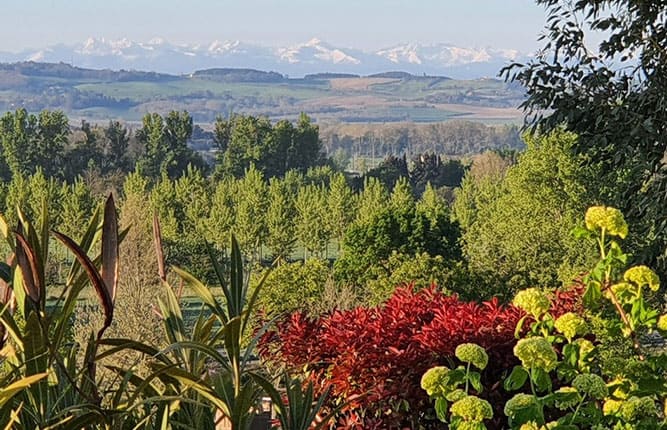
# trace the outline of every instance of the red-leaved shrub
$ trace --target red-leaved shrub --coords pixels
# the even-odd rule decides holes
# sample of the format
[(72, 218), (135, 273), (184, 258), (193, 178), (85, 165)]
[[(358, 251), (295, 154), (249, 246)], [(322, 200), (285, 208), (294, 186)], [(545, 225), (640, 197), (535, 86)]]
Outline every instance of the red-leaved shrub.
[[(388, 301), (381, 306), (370, 308), (361, 307), (345, 311), (335, 311), (317, 318), (310, 318), (298, 312), (278, 322), (275, 329), (266, 333), (260, 341), (260, 354), (266, 360), (289, 368), (293, 371), (307, 370), (311, 378), (320, 389), (332, 385), (332, 405), (350, 401), (334, 428), (347, 429), (381, 428), (386, 429), (415, 428), (417, 421), (426, 428), (442, 428), (442, 423), (428, 419), (432, 404), (419, 384), (424, 371), (436, 365), (453, 365), (455, 347), (461, 343), (474, 342), (484, 347), (490, 356), (489, 367), (482, 373), (488, 388), (480, 395), (493, 399), (495, 389), (488, 386), (500, 380), (501, 374), (516, 363), (512, 350), (516, 340), (514, 334), (516, 324), (523, 315), (521, 310), (511, 305), (502, 305), (496, 299), (480, 303), (460, 301), (456, 296), (446, 296), (434, 286), (414, 293), (411, 285), (398, 288)], [(576, 308), (578, 294), (576, 290), (560, 297), (556, 294), (552, 311), (557, 315)]]

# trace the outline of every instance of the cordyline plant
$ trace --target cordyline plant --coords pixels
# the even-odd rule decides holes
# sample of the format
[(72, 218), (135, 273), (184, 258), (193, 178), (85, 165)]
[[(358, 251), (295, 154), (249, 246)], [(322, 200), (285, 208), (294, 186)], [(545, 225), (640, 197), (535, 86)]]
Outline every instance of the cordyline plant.
[(224, 297), (222, 301), (216, 297), (208, 286), (185, 271), (176, 267), (171, 268), (203, 305), (193, 327), (186, 327), (178, 296), (168, 282), (162, 248), (159, 219), (154, 215), (153, 226), (159, 274), (167, 299), (158, 303), (169, 345), (163, 350), (157, 350), (149, 345), (117, 339), (107, 339), (102, 342), (110, 348), (99, 357), (114, 353), (121, 348), (128, 347), (153, 357), (153, 373), (144, 378), (134, 375), (129, 382), (136, 387), (135, 398), (130, 399), (129, 404), (136, 403), (141, 396), (153, 404), (153, 417), (144, 423), (145, 428), (213, 428), (224, 423), (234, 430), (250, 429), (262, 396), (269, 395), (275, 404), (283, 430), (304, 430), (324, 426), (329, 419), (318, 416), (323, 400), (315, 400), (312, 384), (304, 388), (299, 380), (284, 377), (287, 398), (275, 388), (277, 382), (265, 376), (253, 354), (259, 334), (246, 345), (242, 344), (247, 331), (251, 329), (251, 314), (264, 280), (250, 294), (238, 243), (232, 235), (229, 269), (226, 273), (209, 248), (211, 261)]
[[(105, 393), (98, 392), (96, 381), (96, 354), (104, 332), (112, 322), (118, 271), (118, 253), (119, 235), (113, 196), (108, 197), (101, 217), (99, 207), (78, 244), (71, 238), (56, 231), (51, 231), (46, 201), (42, 201), (42, 208), (36, 225), (18, 209), (18, 225), (12, 229), (0, 215), (0, 231), (12, 251), (7, 263), (0, 263), (0, 285), (2, 305), (0, 316), (3, 332), (0, 383), (4, 387), (0, 393), (0, 424), (7, 429), (19, 423), (22, 428), (52, 428), (62, 426), (69, 428), (100, 427), (110, 426), (125, 413), (118, 403), (125, 387), (121, 385), (111, 398), (103, 399)], [(105, 323), (95, 333), (91, 332), (88, 344), (81, 347), (71, 344), (69, 331), (79, 295), (88, 284), (93, 287), (100, 301)], [(73, 254), (75, 258), (62, 291), (56, 302), (47, 305), (47, 282), (45, 277), (51, 235), (63, 243)], [(88, 255), (101, 238), (101, 254), (92, 260)]]

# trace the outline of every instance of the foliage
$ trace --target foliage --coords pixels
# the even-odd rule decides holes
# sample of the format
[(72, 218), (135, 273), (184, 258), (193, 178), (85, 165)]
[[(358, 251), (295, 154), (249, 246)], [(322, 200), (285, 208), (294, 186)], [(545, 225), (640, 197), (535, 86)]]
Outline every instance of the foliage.
[(593, 260), (592, 253), (587, 248), (582, 248), (570, 234), (591, 198), (586, 191), (586, 185), (592, 181), (592, 172), (580, 170), (579, 159), (571, 153), (571, 147), (577, 141), (574, 135), (559, 131), (539, 137), (525, 136), (527, 149), (519, 158), (518, 163), (508, 169), (504, 177), (495, 176), (480, 180), (466, 177), (455, 204), (456, 219), (460, 220), (463, 226), (463, 250), (472, 272), (482, 274), (486, 273), (499, 291), (512, 291), (536, 285), (554, 287), (570, 280)]
[[(585, 215), (586, 228), (580, 227), (576, 232), (578, 237), (588, 239), (599, 250), (600, 260), (585, 278), (586, 285), (582, 302), (602, 324), (603, 335), (608, 338), (622, 336), (634, 347), (634, 353), (619, 365), (611, 368), (601, 353), (606, 346), (590, 334), (591, 326), (579, 312), (558, 310), (542, 290), (535, 288), (519, 291), (512, 302), (526, 313), (517, 323), (515, 332), (518, 338), (512, 352), (521, 361), (502, 382), (507, 391), (523, 391), (506, 401), (503, 411), (511, 428), (631, 428), (636, 429), (663, 428), (667, 425), (664, 408), (667, 395), (667, 356), (664, 351), (648, 355), (639, 342), (639, 334), (654, 330), (659, 320), (659, 313), (644, 300), (645, 290), (657, 290), (659, 281), (657, 275), (645, 266), (635, 266), (623, 271), (628, 260), (615, 239), (625, 237), (628, 231), (626, 222), (619, 209), (599, 206), (589, 208)], [(440, 419), (446, 420), (446, 401), (461, 380), (436, 366), (424, 374), (422, 386), (433, 399)], [(605, 307), (613, 313), (601, 314), (600, 309)]]
[(197, 167), (204, 168), (204, 163), (200, 156), (187, 147), (187, 142), (192, 134), (193, 127), (192, 118), (187, 111), (180, 112), (172, 111), (164, 118), (156, 113), (145, 115), (142, 121), (142, 128), (137, 131), (136, 135), (137, 139), (144, 149), (144, 154), (138, 161), (138, 167), (142, 173), (152, 178), (157, 178), (164, 172), (171, 178), (175, 178), (181, 175), (190, 164)]
[[(3, 263), (3, 307), (0, 313), (3, 329), (9, 338), (3, 339), (2, 382), (4, 387), (0, 420), (5, 427), (19, 422), (25, 428), (108, 426), (120, 423), (131, 408), (140, 405), (123, 403), (121, 399), (127, 387), (124, 383), (117, 384), (110, 392), (100, 392), (96, 383), (96, 368), (98, 347), (105, 330), (112, 324), (118, 271), (118, 246), (119, 240), (114, 202), (110, 195), (105, 205), (102, 219), (99, 211), (95, 213), (79, 245), (63, 234), (50, 230), (49, 212), (44, 199), (35, 225), (19, 210), (18, 228), (11, 232), (4, 218), (0, 219), (0, 228), (13, 253), (9, 265)], [(99, 298), (104, 317), (96, 336), (91, 327), (84, 345), (72, 347), (68, 336), (78, 297), (88, 284), (93, 287)], [(75, 260), (70, 270), (66, 285), (55, 306), (46, 306), (47, 291), (46, 272), (49, 259), (49, 239), (52, 234), (74, 254)], [(101, 237), (101, 251), (95, 261), (102, 263), (99, 270), (87, 254)]]
[(667, 12), (667, 4), (663, 1), (645, 3), (626, 0), (569, 2), (552, 0), (538, 0), (547, 10), (547, 27), (543, 37), (544, 47), (534, 59), (524, 64), (514, 64), (502, 70), (505, 77), (526, 87), (528, 97), (522, 104), (526, 112), (528, 125), (544, 132), (563, 126), (580, 136), (573, 149), (586, 156), (582, 159), (588, 168), (593, 167), (600, 173), (599, 195), (601, 200), (619, 207), (627, 216), (636, 233), (631, 235), (630, 247), (638, 260), (653, 265), (657, 262), (660, 273), (664, 273), (666, 231), (664, 155), (667, 145), (665, 100), (667, 83), (667, 53), (663, 48), (667, 43), (667, 29), (664, 17)]
[(310, 118), (302, 113), (295, 125), (285, 119), (273, 125), (267, 118), (242, 115), (232, 115), (229, 119), (217, 118), (215, 124), (215, 141), (218, 146), (216, 176), (230, 175), (236, 177), (242, 177), (245, 171), (253, 164), (267, 178), (276, 176), (281, 177), (288, 171), (294, 169), (304, 173), (309, 167), (324, 164), (318, 126), (312, 124)]
[(265, 278), (263, 273), (256, 273), (251, 284), (252, 288), (262, 279), (264, 279), (261, 295), (258, 299), (257, 307), (268, 319), (297, 311), (308, 313), (316, 307), (321, 298), (324, 287), (330, 275), (328, 262), (311, 257), (304, 262), (299, 261), (291, 263), (278, 264)]
[[(483, 376), (483, 381), (496, 379), (516, 362), (510, 355), (514, 342), (514, 328), (523, 314), (517, 307), (500, 305), (497, 300), (482, 303), (464, 302), (454, 296), (448, 297), (434, 288), (427, 288), (414, 292), (410, 287), (401, 287), (382, 305), (370, 308), (360, 307), (345, 311), (337, 310), (318, 317), (310, 317), (298, 312), (277, 322), (276, 328), (265, 335), (259, 345), (262, 356), (275, 364), (296, 370), (304, 370), (317, 387), (332, 386), (330, 406), (347, 399), (351, 401), (343, 410), (348, 418), (355, 416), (361, 420), (361, 426), (380, 425), (387, 429), (402, 426), (416, 428), (418, 421), (425, 426), (430, 409), (428, 400), (420, 387), (421, 376), (430, 367), (444, 363), (454, 358), (458, 345), (474, 342), (485, 348), (489, 356), (489, 367)], [(488, 399), (503, 395), (496, 388), (485, 392)], [(573, 309), (570, 303), (563, 300), (556, 312)]]
[[(364, 195), (368, 194), (370, 199), (382, 199), (382, 190), (378, 183), (369, 181), (369, 190), (361, 194), (362, 203), (357, 221), (348, 228), (343, 242), (342, 253), (334, 265), (337, 278), (343, 282), (361, 285), (373, 277), (374, 272), (386, 271), (386, 263), (393, 252), (411, 256), (425, 252), (433, 257), (440, 256), (446, 260), (454, 260), (460, 257), (460, 250), (457, 242), (458, 230), (456, 224), (450, 221), (448, 212), (434, 207), (433, 202), (416, 205), (406, 180), (402, 179), (398, 181), (388, 205), (384, 204), (377, 208), (371, 209), (364, 200)], [(429, 194), (428, 199), (435, 198)]]

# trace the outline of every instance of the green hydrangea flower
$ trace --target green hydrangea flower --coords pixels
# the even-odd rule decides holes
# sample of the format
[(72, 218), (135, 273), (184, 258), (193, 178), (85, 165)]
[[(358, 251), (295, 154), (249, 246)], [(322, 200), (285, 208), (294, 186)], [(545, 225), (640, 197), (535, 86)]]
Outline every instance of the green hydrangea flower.
[(476, 344), (472, 343), (465, 343), (457, 346), (455, 353), (456, 357), (463, 362), (472, 364), (476, 367), (481, 370), (485, 369), (488, 363), (488, 356), (485, 350), (480, 346)]
[(623, 403), (623, 400), (608, 399), (604, 402), (603, 407), (603, 414), (606, 415), (614, 415), (618, 413)]
[(486, 419), (491, 419), (493, 416), (493, 411), (492, 407), (488, 401), (479, 398), (475, 396), (467, 396), (453, 403), (450, 409), (452, 416), (461, 417), (464, 421), (481, 422)]
[(467, 396), (467, 394), (464, 390), (460, 389), (455, 389), (445, 395), (446, 400), (450, 402), (455, 402)]
[(578, 335), (584, 335), (587, 331), (587, 325), (584, 319), (572, 312), (569, 312), (562, 315), (555, 321), (554, 326), (558, 332), (564, 335), (568, 341), (572, 341), (573, 338)]
[(656, 326), (658, 330), (663, 332), (667, 332), (667, 314), (662, 314), (658, 319), (657, 324)]
[(652, 417), (658, 414), (657, 408), (653, 399), (647, 396), (645, 397), (637, 397), (633, 396), (622, 403), (619, 412), (621, 417), (627, 421), (635, 421), (644, 418)]
[(581, 397), (578, 393), (576, 388), (572, 387), (561, 387), (554, 393), (557, 394), (555, 404), (556, 408), (563, 410), (574, 407), (581, 401)]
[(658, 276), (651, 269), (643, 265), (635, 266), (630, 268), (624, 273), (623, 277), (625, 281), (634, 283), (640, 287), (647, 285), (653, 291), (657, 291), (659, 288), (660, 281)]
[(457, 429), (458, 430), (487, 430), (487, 428), (483, 423), (479, 422), (465, 421), (463, 421), (458, 424)]
[(605, 381), (599, 376), (595, 374), (580, 374), (575, 377), (572, 384), (579, 392), (584, 393), (596, 399), (602, 399), (608, 395), (608, 390)]
[(426, 371), (421, 378), (421, 388), (425, 390), (429, 396), (436, 397), (444, 397), (449, 390), (449, 375), (450, 369), (444, 366), (436, 366)]
[(514, 347), (514, 355), (520, 359), (524, 367), (529, 368), (538, 368), (543, 370), (549, 372), (555, 368), (557, 364), (557, 356), (551, 344), (544, 337), (529, 337), (531, 338), (520, 339)]
[(625, 238), (628, 233), (628, 226), (620, 210), (612, 207), (595, 206), (588, 209), (585, 215), (585, 223), (588, 230), (604, 229), (608, 234)]
[(516, 294), (512, 303), (537, 319), (549, 310), (551, 303), (548, 297), (538, 288), (530, 288), (520, 291)]
[(537, 398), (533, 395), (523, 393), (519, 393), (507, 401), (504, 407), (504, 413), (507, 417), (511, 418), (515, 418), (517, 414), (521, 411), (526, 409), (537, 405)]

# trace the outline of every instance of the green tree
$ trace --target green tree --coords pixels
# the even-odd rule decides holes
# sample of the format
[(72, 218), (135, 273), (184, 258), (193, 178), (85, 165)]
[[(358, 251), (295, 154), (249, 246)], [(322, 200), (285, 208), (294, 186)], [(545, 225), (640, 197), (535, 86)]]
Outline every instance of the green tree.
[(294, 193), (286, 182), (278, 178), (271, 178), (269, 182), (268, 195), (268, 206), (266, 219), (267, 225), (267, 232), (266, 245), (274, 258), (280, 258), (284, 260), (288, 258), (294, 250), (296, 245), (295, 228), (295, 221), (297, 214), (295, 203), (295, 197)]
[[(505, 178), (493, 188), (492, 199), (487, 195), (475, 198), (474, 216), (470, 217), (463, 233), (463, 248), (472, 272), (485, 273), (492, 278), (502, 293), (529, 286), (553, 287), (569, 281), (590, 262), (591, 253), (583, 250), (571, 234), (587, 205), (591, 204), (591, 198), (587, 191), (587, 185), (595, 176), (595, 172), (580, 169), (579, 158), (570, 151), (576, 140), (576, 135), (559, 131), (543, 137), (525, 137), (527, 149), (521, 156), (518, 163), (509, 169)], [(463, 192), (468, 194), (467, 185), (475, 183), (464, 181)]]
[(0, 172), (5, 179), (12, 175), (30, 175), (36, 172), (37, 168), (41, 168), (47, 177), (63, 176), (64, 147), (70, 131), (67, 117), (61, 111), (43, 111), (37, 116), (30, 114), (24, 109), (19, 109), (13, 113), (8, 111), (0, 120), (0, 143), (4, 160), (0, 165), (0, 169), (8, 169)]
[[(262, 293), (258, 299), (259, 308), (265, 312), (266, 317), (271, 318), (299, 311), (310, 313), (319, 303), (326, 283), (330, 275), (329, 267), (326, 261), (320, 259), (312, 258), (304, 262), (299, 261), (291, 263), (280, 264), (269, 273), (262, 288)], [(256, 284), (263, 277), (264, 273), (255, 273), (252, 284)]]
[(268, 203), (267, 196), (267, 186), (261, 173), (252, 164), (243, 177), (237, 181), (235, 200), (234, 205), (236, 209), (235, 225), (234, 230), (241, 248), (256, 261), (261, 258), (261, 245), (265, 242), (267, 233), (266, 216), (266, 212)]
[(364, 186), (363, 191), (359, 194), (357, 218), (356, 221), (363, 223), (372, 220), (376, 215), (387, 207), (389, 198), (387, 190), (379, 180), (373, 177), (368, 177), (364, 179)]
[(327, 203), (327, 191), (323, 186), (309, 185), (305, 185), (299, 189), (295, 204), (297, 213), (296, 224), (296, 237), (305, 249), (304, 254), (305, 261), (307, 254), (323, 257), (331, 238), (331, 233), (326, 222), (328, 208)]
[(127, 154), (130, 136), (128, 130), (118, 121), (110, 120), (108, 126), (104, 129), (103, 150), (104, 157), (102, 169), (104, 173), (115, 171), (127, 171), (130, 164)]
[(332, 235), (337, 241), (339, 252), (342, 245), (343, 239), (346, 231), (356, 217), (357, 203), (354, 193), (348, 185), (346, 178), (342, 173), (337, 173), (332, 177), (327, 201), (328, 205), (328, 221)]
[(193, 126), (192, 118), (187, 111), (180, 112), (172, 111), (165, 118), (155, 113), (145, 115), (142, 122), (142, 128), (137, 131), (136, 137), (144, 149), (144, 154), (138, 161), (142, 173), (153, 178), (158, 178), (163, 171), (171, 178), (175, 178), (181, 175), (191, 163), (197, 167), (204, 167), (203, 159), (188, 147), (187, 143), (192, 134)]
[(664, 18), (667, 13), (667, 5), (664, 1), (638, 2), (627, 0), (598, 1), (594, 0), (572, 2), (551, 0), (536, 0), (547, 9), (547, 26), (544, 38), (545, 45), (536, 58), (524, 64), (514, 64), (503, 70), (505, 78), (517, 82), (527, 89), (527, 98), (523, 104), (529, 126), (545, 133), (563, 126), (580, 136), (574, 144), (574, 150), (585, 155), (580, 161), (600, 174), (600, 184), (597, 190), (600, 199), (621, 209), (628, 217), (633, 229), (629, 237), (634, 244), (636, 258), (652, 265), (657, 261), (663, 274), (667, 273), (667, 204), (667, 176), (665, 170), (664, 154), (667, 150), (667, 71), (667, 22)]
[(229, 244), (230, 235), (235, 224), (235, 209), (236, 181), (232, 178), (228, 177), (217, 182), (211, 201), (211, 206), (209, 215), (206, 221), (207, 230), (206, 237), (218, 250), (225, 250)]
[(76, 240), (80, 239), (81, 235), (84, 233), (95, 208), (95, 201), (89, 189), (83, 180), (79, 177), (71, 184), (63, 183), (60, 192), (60, 223), (58, 227), (59, 231)]

